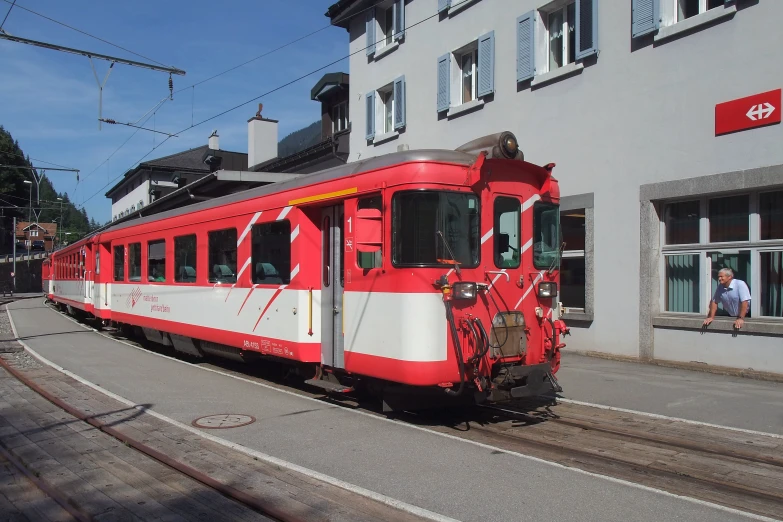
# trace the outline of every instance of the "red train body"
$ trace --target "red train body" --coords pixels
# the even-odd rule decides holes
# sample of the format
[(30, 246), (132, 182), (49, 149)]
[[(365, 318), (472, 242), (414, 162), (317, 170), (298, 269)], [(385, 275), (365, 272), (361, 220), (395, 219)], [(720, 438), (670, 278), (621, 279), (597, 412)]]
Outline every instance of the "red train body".
[(510, 132), (475, 141), (456, 151), (432, 150), (398, 152), (115, 225), (52, 254), (52, 301), (104, 320), (140, 328), (149, 339), (195, 356), (211, 354), (246, 360), (270, 356), (297, 363), (316, 378), (310, 382), (328, 389), (345, 390), (362, 382), (390, 397), (392, 388), (498, 401), (560, 389), (554, 377), (560, 362), (561, 336), (567, 333), (557, 300), (559, 257), (559, 188), (550, 166), (540, 167), (523, 161)]

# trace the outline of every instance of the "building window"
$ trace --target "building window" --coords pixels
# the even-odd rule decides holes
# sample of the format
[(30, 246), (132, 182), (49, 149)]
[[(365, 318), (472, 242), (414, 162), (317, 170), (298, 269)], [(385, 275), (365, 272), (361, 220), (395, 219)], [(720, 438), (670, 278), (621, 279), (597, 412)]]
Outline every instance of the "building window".
[(576, 2), (564, 0), (555, 0), (538, 9), (527, 13), (517, 18), (516, 24), (517, 54), (517, 82), (532, 80), (537, 76), (553, 72), (572, 64), (581, 62), (584, 58), (598, 54), (598, 0), (580, 0)]
[[(718, 284), (718, 274), (721, 268), (731, 268), (735, 278), (745, 282), (751, 291), (751, 303), (748, 317), (783, 317), (783, 219), (780, 208), (783, 203), (783, 190), (703, 198), (664, 204), (662, 224), (663, 256), (663, 308), (666, 312), (706, 314)], [(718, 315), (726, 314), (719, 304)]]
[(252, 229), (252, 265), (254, 269), (252, 280), (254, 284), (272, 284), (277, 285), (290, 283), (291, 263), (291, 225), (289, 221), (285, 220), (254, 225)]
[(476, 67), (478, 60), (478, 48), (473, 48), (457, 56), (457, 63), (459, 64), (461, 79), (461, 103), (466, 103), (476, 99), (476, 82), (477, 74)]
[(114, 275), (114, 281), (124, 281), (124, 269), (125, 247), (121, 245), (113, 247)]
[(166, 282), (166, 271), (165, 267), (166, 263), (166, 245), (165, 240), (149, 241), (148, 244), (148, 254), (147, 258), (148, 264), (148, 281), (153, 282)]
[(494, 93), (494, 32), (489, 32), (470, 42), (456, 50), (437, 58), (437, 112), (445, 111), (480, 99)]
[(520, 265), (521, 205), (518, 199), (507, 197), (497, 197), (494, 203), (494, 216), (493, 220), (494, 242), (493, 254), (495, 266), (499, 268), (518, 268)]
[(175, 260), (175, 282), (182, 283), (195, 283), (197, 279), (196, 277), (197, 271), (197, 238), (195, 234), (174, 238)]
[(386, 8), (378, 8), (378, 22), (381, 32), (381, 42), (385, 45), (391, 45), (394, 32), (394, 7), (393, 5)]
[(348, 102), (342, 102), (333, 107), (332, 112), (333, 133), (337, 133), (347, 129), (348, 125)]
[(725, 0), (674, 0), (676, 3), (676, 21), (681, 21), (692, 17), (718, 7), (723, 7), (725, 3)]
[(378, 137), (385, 138), (405, 126), (406, 113), (405, 108), (405, 77), (401, 76), (390, 83), (370, 92), (366, 96), (366, 137), (367, 141), (374, 141)]
[(546, 13), (547, 19), (547, 41), (548, 71), (553, 71), (575, 61), (576, 48), (575, 31), (575, 4), (573, 2)]
[(129, 254), (128, 258), (129, 272), (129, 281), (141, 281), (141, 268), (142, 264), (141, 253), (141, 243), (133, 243), (129, 245)]
[(30, 230), (30, 236), (33, 237), (37, 237), (38, 235), (38, 230)]
[(376, 3), (375, 7), (367, 10), (365, 15), (366, 49), (366, 55), (376, 54), (376, 59), (386, 53), (377, 53), (375, 52), (390, 46), (401, 39), (404, 34), (405, 26), (405, 0), (387, 0)]
[(562, 234), (562, 240), (564, 244), (560, 272), (561, 287), (560, 292), (560, 300), (569, 311), (585, 312), (586, 306), (586, 208), (562, 211), (560, 215), (560, 223)]
[(208, 237), (209, 263), (209, 282), (228, 283), (236, 283), (237, 249), (237, 233), (235, 228), (209, 232)]
[(381, 134), (392, 132), (393, 128), (394, 96), (392, 85), (390, 84), (379, 89), (378, 88), (379, 112), (380, 110), (377, 132)]

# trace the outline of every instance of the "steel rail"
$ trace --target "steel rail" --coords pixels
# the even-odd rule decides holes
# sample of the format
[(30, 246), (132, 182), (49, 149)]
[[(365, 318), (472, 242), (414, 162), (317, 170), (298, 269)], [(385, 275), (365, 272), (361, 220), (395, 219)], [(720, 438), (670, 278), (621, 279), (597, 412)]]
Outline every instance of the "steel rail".
[(0, 357), (0, 365), (18, 380), (53, 404), (80, 420), (86, 422), (94, 427), (167, 466), (217, 491), (228, 498), (253, 509), (264, 515), (282, 522), (305, 522), (305, 520), (276, 507), (270, 503), (258, 499), (229, 485), (223, 483), (189, 466), (169, 457), (163, 453), (109, 426), (90, 415), (86, 414), (55, 396), (40, 386)]

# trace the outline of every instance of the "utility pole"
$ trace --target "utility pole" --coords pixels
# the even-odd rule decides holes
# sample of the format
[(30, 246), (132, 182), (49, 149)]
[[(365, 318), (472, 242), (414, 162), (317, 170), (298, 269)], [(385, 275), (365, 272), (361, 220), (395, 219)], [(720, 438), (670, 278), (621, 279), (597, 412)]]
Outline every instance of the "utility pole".
[(61, 246), (62, 242), (63, 212), (63, 199), (59, 197), (57, 199), (60, 203), (60, 218), (58, 226), (59, 245), (57, 246)]
[(16, 283), (15, 285), (16, 279), (16, 218), (14, 215), (13, 220), (13, 257), (12, 280), (12, 292), (16, 290)]

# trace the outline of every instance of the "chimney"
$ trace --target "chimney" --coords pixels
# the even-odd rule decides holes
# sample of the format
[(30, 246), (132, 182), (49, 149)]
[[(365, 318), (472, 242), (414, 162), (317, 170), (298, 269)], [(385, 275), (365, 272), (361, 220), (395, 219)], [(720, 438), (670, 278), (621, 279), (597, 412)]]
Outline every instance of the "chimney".
[(214, 150), (220, 150), (219, 147), (219, 137), (217, 133), (217, 130), (214, 130), (212, 134), (210, 136), (208, 141), (208, 145), (209, 149)]
[(263, 105), (259, 103), (259, 109), (255, 116), (248, 121), (248, 169), (251, 170), (254, 166), (276, 158), (278, 157), (278, 121), (264, 118), (260, 115)]

